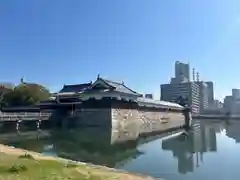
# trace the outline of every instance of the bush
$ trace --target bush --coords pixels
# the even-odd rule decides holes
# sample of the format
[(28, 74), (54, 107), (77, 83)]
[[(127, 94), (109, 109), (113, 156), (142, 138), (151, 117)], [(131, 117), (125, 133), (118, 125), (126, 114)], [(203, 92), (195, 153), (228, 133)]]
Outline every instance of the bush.
[(73, 162), (68, 162), (65, 166), (65, 167), (70, 168), (74, 168), (78, 167), (78, 164)]
[(8, 172), (13, 173), (17, 173), (22, 172), (27, 170), (27, 167), (26, 166), (21, 164), (22, 165), (14, 165), (8, 169)]
[(20, 155), (19, 158), (26, 159), (30, 159), (34, 160), (34, 157), (32, 155), (28, 154), (23, 154), (25, 155)]

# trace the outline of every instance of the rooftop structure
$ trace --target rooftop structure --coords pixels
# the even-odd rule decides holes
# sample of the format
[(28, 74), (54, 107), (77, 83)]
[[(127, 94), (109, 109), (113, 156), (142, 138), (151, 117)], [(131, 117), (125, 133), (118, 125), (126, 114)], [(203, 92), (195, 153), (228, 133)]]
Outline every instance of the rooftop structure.
[(148, 106), (152, 107), (152, 106), (164, 108), (170, 108), (183, 109), (183, 106), (180, 105), (176, 103), (165, 101), (154, 100), (147, 98), (138, 98), (137, 101), (140, 106), (144, 106), (148, 107)]
[(148, 98), (144, 98), (143, 95), (125, 85), (123, 82), (117, 82), (103, 78), (98, 76), (95, 82), (86, 83), (73, 85), (64, 85), (62, 89), (57, 93), (52, 94), (55, 99), (44, 101), (43, 100), (43, 104), (64, 104), (68, 105), (70, 103), (76, 104), (80, 104), (83, 102), (93, 99), (97, 100), (106, 99), (113, 99), (121, 101), (137, 103), (140, 106), (153, 107), (160, 108), (164, 108), (183, 109), (183, 107), (175, 103), (168, 102), (164, 101), (156, 101), (152, 99)]
[(119, 95), (124, 96), (129, 96), (129, 98), (132, 97), (132, 98), (141, 97), (142, 95), (133, 90), (128, 87), (123, 83), (121, 83), (105, 79), (98, 77), (97, 80), (86, 89), (85, 88), (84, 94), (82, 94), (84, 99), (88, 96), (86, 95), (94, 96), (94, 95), (98, 96), (99, 94), (99, 93), (104, 97), (111, 95), (111, 97), (119, 97)]
[(77, 93), (82, 92), (90, 86), (93, 84), (91, 83), (86, 83), (82, 84), (78, 84), (68, 85), (64, 85), (63, 88), (58, 92), (61, 93), (69, 93), (69, 92), (73, 93), (73, 92)]

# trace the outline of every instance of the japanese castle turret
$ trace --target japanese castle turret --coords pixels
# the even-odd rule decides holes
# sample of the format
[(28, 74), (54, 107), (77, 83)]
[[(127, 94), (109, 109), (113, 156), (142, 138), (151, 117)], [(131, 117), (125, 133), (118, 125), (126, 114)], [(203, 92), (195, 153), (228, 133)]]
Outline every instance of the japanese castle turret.
[(112, 128), (112, 132), (113, 140), (126, 136), (136, 139), (139, 135), (144, 134), (167, 131), (169, 130), (191, 125), (191, 115), (189, 110), (178, 104), (174, 103), (144, 98), (141, 94), (131, 89), (123, 83), (116, 82), (102, 78), (98, 76), (94, 83), (87, 83), (80, 85), (65, 85), (59, 93), (54, 93), (56, 104), (74, 105), (74, 113), (73, 113), (77, 120), (77, 124), (80, 126), (92, 126), (106, 128)]

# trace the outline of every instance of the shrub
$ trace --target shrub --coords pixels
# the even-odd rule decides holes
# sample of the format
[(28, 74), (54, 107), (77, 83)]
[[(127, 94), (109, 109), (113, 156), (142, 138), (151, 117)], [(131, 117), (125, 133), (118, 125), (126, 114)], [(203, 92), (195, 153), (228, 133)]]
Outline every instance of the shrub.
[(20, 155), (19, 158), (26, 159), (30, 159), (34, 160), (34, 157), (32, 155), (28, 154), (23, 154), (25, 155)]
[(8, 169), (8, 172), (13, 173), (17, 173), (22, 172), (27, 170), (27, 167), (25, 165), (19, 164), (21, 165), (14, 165)]
[(73, 162), (68, 162), (65, 166), (65, 167), (70, 168), (74, 168), (78, 167), (78, 164)]

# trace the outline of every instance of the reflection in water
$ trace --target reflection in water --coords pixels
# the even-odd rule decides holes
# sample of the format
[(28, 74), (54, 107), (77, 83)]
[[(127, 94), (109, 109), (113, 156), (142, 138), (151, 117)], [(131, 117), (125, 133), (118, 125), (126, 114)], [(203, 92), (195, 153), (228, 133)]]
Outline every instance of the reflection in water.
[(176, 137), (167, 139), (162, 141), (162, 149), (165, 150), (169, 150), (173, 152), (173, 156), (178, 158), (178, 169), (179, 173), (183, 173), (184, 174), (188, 172), (193, 172), (194, 170), (194, 160), (195, 162), (195, 168), (198, 168), (203, 161), (203, 155), (205, 152), (212, 151), (217, 151), (216, 133), (213, 127), (206, 126), (204, 127), (203, 128), (204, 124), (196, 123), (193, 128), (193, 129), (187, 136), (183, 134)]
[[(213, 121), (203, 120), (194, 123), (192, 130), (187, 133), (181, 133), (171, 137), (167, 135), (156, 136), (130, 141), (120, 142), (116, 137), (122, 140), (123, 138), (119, 136), (113, 136), (112, 130), (108, 129), (89, 128), (87, 129), (56, 129), (37, 131), (22, 132), (14, 136), (12, 133), (8, 134), (0, 135), (0, 141), (7, 144), (43, 153), (67, 158), (80, 161), (89, 162), (96, 164), (105, 165), (111, 167), (115, 167), (138, 173), (142, 173), (171, 180), (192, 179), (196, 180), (205, 179), (209, 175), (218, 177), (218, 180), (225, 179), (226, 174), (237, 174), (238, 170), (234, 171), (234, 168), (229, 170), (225, 165), (220, 171), (215, 167), (215, 163), (221, 164), (221, 159), (225, 159), (225, 163), (236, 163), (238, 168), (240, 165), (239, 161), (234, 161), (236, 154), (232, 154), (226, 156), (225, 151), (221, 149), (226, 147), (220, 143), (229, 142), (229, 138), (233, 138), (238, 144), (240, 141), (240, 122), (232, 121), (227, 123), (223, 121)], [(238, 148), (232, 145), (232, 148)]]
[(232, 121), (228, 123), (228, 126), (226, 126), (226, 135), (231, 138), (232, 138), (237, 142), (235, 143), (240, 143), (240, 125), (239, 127), (240, 122), (236, 121)]
[[(87, 129), (74, 129), (70, 130), (64, 129), (54, 129), (48, 131), (48, 136), (45, 136), (36, 140), (37, 132), (27, 132), (29, 133), (23, 132), (19, 134), (15, 134), (14, 139), (12, 134), (1, 135), (0, 142), (17, 147), (19, 147), (33, 151), (36, 151), (45, 154), (57, 156), (70, 159), (104, 165), (111, 167), (114, 167), (115, 165), (123, 162), (129, 158), (133, 159), (141, 155), (141, 152), (137, 150), (137, 141), (129, 141), (122, 143), (112, 143), (112, 132), (107, 129), (89, 128)], [(40, 132), (43, 134), (43, 131)]]
[(54, 143), (54, 147), (56, 152), (59, 156), (80, 161), (91, 162), (95, 164), (100, 164), (112, 167), (114, 167), (116, 163), (124, 161), (125, 159), (137, 157), (141, 154), (136, 148), (137, 146), (136, 141), (132, 141), (124, 143), (115, 144), (111, 144), (111, 133), (106, 130), (102, 131), (101, 129), (95, 128), (91, 128), (86, 130), (82, 129), (69, 131), (52, 131), (52, 140)]

